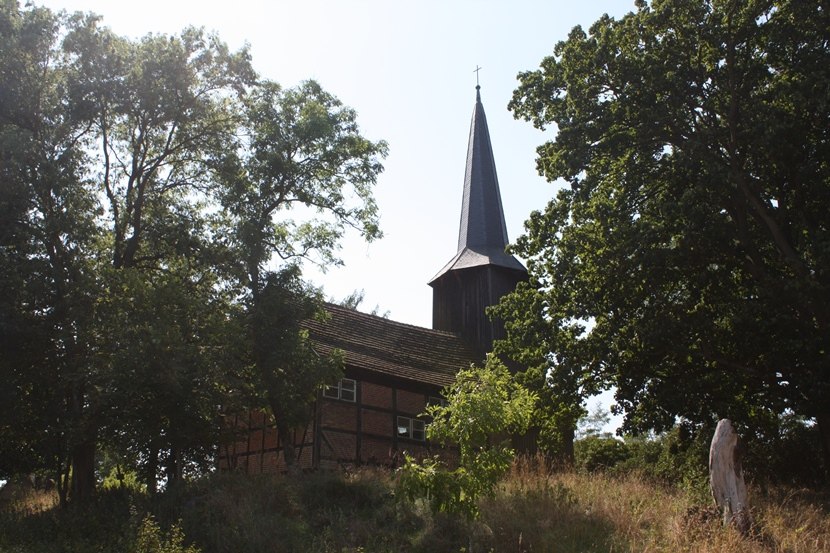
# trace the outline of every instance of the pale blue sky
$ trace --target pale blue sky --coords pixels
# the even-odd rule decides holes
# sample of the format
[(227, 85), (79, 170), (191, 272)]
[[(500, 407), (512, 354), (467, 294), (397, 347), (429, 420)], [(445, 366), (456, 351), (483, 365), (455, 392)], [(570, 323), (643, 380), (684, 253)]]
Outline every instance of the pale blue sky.
[(146, 0), (142, 2), (103, 0), (49, 0), (35, 3), (55, 9), (90, 11), (103, 15), (103, 23), (118, 33), (136, 38), (148, 33), (175, 33), (190, 24), (216, 31), (234, 49), (249, 42), (255, 68), (263, 76), (289, 86), (311, 77), (358, 111), (361, 128), (369, 139), (387, 139), (391, 150), (376, 190), (385, 238), (368, 246), (355, 237), (343, 242), (343, 267), (320, 274), (308, 268), (307, 273), (330, 297), (343, 298), (354, 290), (365, 289), (364, 310), (378, 306), (395, 320), (427, 327), (431, 325), (431, 290), (425, 283), (455, 254), (468, 132), (475, 96), (475, 66), (480, 65), (481, 92), (491, 134), (510, 240), (516, 240), (530, 211), (542, 208), (555, 192), (555, 185), (545, 182), (535, 171), (535, 147), (551, 136), (515, 119), (506, 109), (520, 71), (535, 69), (577, 23), (587, 27), (604, 13), (617, 17), (633, 8), (633, 0), (531, 1), (455, 0), (406, 2), (393, 0), (267, 1), (246, 0), (222, 1)]
[[(556, 185), (545, 181), (535, 171), (535, 147), (552, 137), (513, 117), (506, 109), (520, 71), (535, 69), (576, 24), (587, 28), (605, 12), (616, 18), (633, 9), (634, 0), (511, 0), (421, 0), (413, 3), (396, 0), (209, 1), (149, 0), (138, 2), (116, 0), (36, 0), (36, 4), (69, 11), (91, 11), (103, 16), (103, 23), (119, 34), (137, 38), (148, 33), (176, 33), (189, 24), (216, 31), (234, 50), (249, 42), (255, 69), (263, 76), (289, 87), (311, 77), (356, 110), (365, 137), (387, 140), (391, 150), (376, 190), (384, 239), (368, 245), (353, 236), (343, 242), (342, 257), (345, 265), (322, 274), (307, 267), (306, 274), (330, 296), (339, 300), (356, 290), (365, 289), (364, 311), (376, 306), (396, 321), (431, 327), (432, 295), (426, 283), (455, 254), (469, 126), (475, 99), (475, 66), (481, 66), (480, 83), (495, 156), (509, 236), (514, 241), (531, 211), (543, 208), (555, 193)], [(612, 400), (607, 392), (599, 399), (605, 406)], [(609, 428), (620, 424), (616, 417)]]

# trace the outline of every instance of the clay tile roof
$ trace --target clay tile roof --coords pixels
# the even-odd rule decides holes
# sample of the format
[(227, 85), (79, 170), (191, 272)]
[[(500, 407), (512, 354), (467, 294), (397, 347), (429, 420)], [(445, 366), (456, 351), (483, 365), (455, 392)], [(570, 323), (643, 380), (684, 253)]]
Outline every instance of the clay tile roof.
[(457, 334), (405, 324), (328, 303), (323, 306), (329, 317), (324, 321), (314, 320), (303, 322), (319, 354), (326, 355), (336, 348), (343, 351), (346, 364), (356, 368), (396, 378), (443, 387), (452, 383), (458, 370), (481, 361)]

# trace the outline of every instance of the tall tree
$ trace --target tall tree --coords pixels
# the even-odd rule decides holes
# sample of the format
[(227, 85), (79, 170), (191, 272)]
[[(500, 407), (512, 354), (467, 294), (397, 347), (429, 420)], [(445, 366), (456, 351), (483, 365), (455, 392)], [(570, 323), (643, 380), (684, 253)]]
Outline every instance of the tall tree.
[[(273, 83), (258, 83), (246, 49), (233, 53), (216, 37), (191, 28), (176, 36), (148, 36), (136, 42), (113, 34), (93, 15), (66, 15), (5, 0), (0, 3), (0, 216), (0, 367), (4, 381), (0, 437), (14, 444), (0, 453), (0, 473), (47, 468), (60, 474), (61, 498), (85, 499), (94, 492), (96, 452), (100, 443), (141, 470), (150, 489), (163, 475), (173, 484), (189, 470), (204, 465), (217, 441), (219, 404), (229, 407), (246, 392), (260, 387), (282, 425), (291, 425), (308, 413), (308, 402), (321, 383), (336, 373), (336, 360), (317, 360), (297, 323), (316, 311), (317, 294), (302, 282), (293, 260), (316, 256), (320, 263), (336, 262), (337, 242), (348, 227), (356, 227), (368, 240), (380, 236), (372, 190), (387, 146), (364, 139), (358, 132), (355, 113), (313, 82), (285, 92)], [(296, 205), (302, 216), (293, 221), (285, 215)], [(289, 260), (280, 267), (273, 257)]]
[(114, 268), (155, 267), (161, 259), (151, 248), (153, 241), (185, 241), (190, 237), (185, 233), (162, 235), (155, 224), (159, 217), (175, 218), (195, 211), (193, 200), (212, 183), (214, 162), (230, 147), (239, 122), (234, 102), (256, 78), (246, 49), (234, 53), (214, 35), (206, 35), (202, 29), (187, 28), (178, 36), (149, 35), (137, 42), (129, 41), (100, 26), (98, 16), (75, 15), (73, 28), (62, 44), (73, 58), (72, 87), (68, 90), (69, 99), (93, 124), (95, 159), (89, 165), (91, 176), (102, 188), (111, 225), (111, 257)]
[[(102, 430), (112, 437), (136, 429), (138, 412), (169, 417), (174, 406), (183, 420), (217, 401), (209, 393), (199, 401), (198, 371), (217, 364), (202, 353), (216, 349), (217, 323), (227, 317), (227, 278), (219, 274), (226, 263), (211, 228), (204, 190), (212, 183), (216, 162), (232, 145), (239, 122), (238, 98), (255, 79), (246, 50), (232, 53), (215, 37), (190, 28), (177, 37), (150, 36), (133, 43), (99, 26), (98, 18), (79, 14), (70, 17), (4, 0), (0, 16), (3, 82), (0, 86), (0, 147), (3, 193), (2, 252), (4, 265), (0, 278), (9, 295), (2, 305), (3, 325), (16, 340), (3, 340), (3, 365), (15, 409), (3, 423), (3, 433), (59, 459), (64, 475), (72, 474), (71, 494), (76, 500), (90, 497), (95, 485), (95, 454)], [(168, 475), (180, 475), (182, 439), (167, 440)], [(136, 382), (124, 376), (139, 358), (145, 395), (136, 403)], [(148, 418), (141, 436), (160, 432), (169, 437), (172, 425), (161, 429)], [(171, 386), (150, 386), (151, 377), (167, 373)], [(165, 303), (170, 309), (161, 316), (154, 309)], [(145, 411), (127, 410), (138, 403)], [(29, 455), (28, 464), (42, 462)]]
[[(101, 320), (103, 341), (97, 369), (98, 390), (92, 395), (81, 387), (79, 402), (89, 413), (90, 426), (84, 451), (74, 461), (73, 474), (91, 474), (97, 431), (108, 420), (126, 426), (126, 419), (105, 419), (103, 415), (111, 405), (126, 407), (135, 391), (119, 362), (127, 352), (143, 360), (142, 382), (147, 386), (156, 380), (158, 386), (147, 388), (141, 404), (152, 417), (142, 420), (145, 432), (133, 436), (158, 435), (145, 446), (149, 465), (154, 466), (163, 446), (168, 446), (168, 476), (174, 481), (181, 471), (181, 438), (170, 437), (176, 423), (169, 419), (169, 406), (179, 407), (178, 415), (187, 420), (181, 408), (192, 403), (183, 397), (198, 392), (181, 381), (200, 359), (186, 352), (202, 336), (192, 328), (179, 342), (173, 338), (195, 322), (196, 312), (170, 304), (164, 318), (146, 310), (168, 295), (174, 282), (185, 300), (215, 307), (209, 287), (198, 286), (211, 271), (206, 224), (202, 220), (204, 192), (213, 181), (213, 166), (231, 145), (239, 122), (235, 101), (255, 79), (247, 51), (233, 53), (217, 38), (197, 29), (186, 29), (178, 36), (148, 36), (133, 43), (99, 26), (98, 17), (75, 15), (62, 47), (71, 55), (71, 84), (67, 95), (75, 110), (90, 122), (88, 177), (101, 188), (110, 229), (106, 244), (111, 265), (106, 294), (108, 313)], [(146, 477), (151, 488), (157, 479), (151, 468)], [(167, 383), (157, 382), (158, 375), (170, 375)], [(127, 310), (124, 318), (112, 314), (117, 309)], [(119, 325), (107, 327), (107, 322), (119, 321)], [(135, 305), (135, 297), (141, 298), (143, 305)], [(160, 436), (171, 438), (159, 445)], [(164, 429), (160, 418), (168, 416)], [(124, 427), (109, 430), (124, 432)]]
[[(830, 12), (824, 3), (781, 0), (661, 0), (637, 1), (637, 11), (617, 21), (605, 15), (586, 32), (577, 26), (538, 70), (523, 73), (509, 108), (539, 128), (555, 125), (557, 137), (538, 148), (538, 170), (550, 180), (563, 178), (568, 184), (542, 212), (533, 213), (515, 250), (526, 257), (537, 285), (521, 289), (508, 303), (537, 302), (542, 309), (514, 319), (511, 336), (518, 339), (525, 328), (544, 328), (551, 352), (564, 351), (575, 361), (564, 368), (589, 386), (615, 385), (628, 429), (666, 428), (679, 415), (698, 422), (717, 416), (758, 422), (789, 409), (815, 419), (821, 429), (825, 451), (830, 459), (830, 357), (827, 345), (830, 317), (830, 230), (826, 210), (830, 196), (830, 49), (828, 43)], [(558, 380), (561, 367), (554, 359), (552, 377)]]
[(241, 264), (238, 275), (246, 291), (251, 357), (247, 360), (261, 384), (283, 442), (286, 463), (292, 467), (294, 459), (289, 430), (308, 421), (310, 402), (321, 385), (335, 377), (336, 363), (316, 358), (299, 326), (300, 320), (313, 315), (314, 307), (307, 299), (315, 295), (300, 282), (297, 262), (308, 258), (324, 265), (338, 263), (336, 252), (342, 234), (351, 227), (369, 241), (380, 236), (372, 189), (382, 168), (380, 159), (386, 155), (386, 143), (369, 141), (359, 134), (355, 112), (310, 80), (293, 89), (284, 90), (274, 82), (263, 82), (246, 98), (244, 132), (236, 153), (226, 160), (221, 200), (232, 225), (231, 239)]
[(597, 388), (584, 376), (581, 357), (577, 353), (579, 344), (575, 339), (581, 330), (579, 325), (551, 326), (549, 315), (537, 316), (548, 312), (549, 304), (544, 295), (537, 292), (546, 288), (537, 281), (529, 280), (518, 284), (515, 292), (499, 304), (489, 308), (489, 312), (503, 320), (509, 339), (495, 341), (494, 352), (513, 360), (522, 368), (515, 376), (517, 382), (535, 393), (538, 399), (534, 407), (534, 433), (538, 431), (537, 446), (550, 460), (571, 464), (574, 459), (574, 441), (577, 422), (586, 413), (583, 405), (585, 396), (595, 392)]
[(66, 20), (42, 8), (19, 9), (15, 2), (5, 1), (0, 6), (0, 72), (3, 76), (0, 86), (0, 216), (0, 279), (3, 290), (0, 366), (4, 379), (3, 440), (25, 454), (16, 460), (3, 456), (0, 471), (47, 469), (57, 477), (62, 502), (67, 498), (68, 459), (75, 454), (86, 424), (82, 418), (66, 416), (78, 405), (74, 394), (90, 359), (86, 346), (91, 334), (96, 247), (100, 234), (95, 224), (98, 206), (92, 185), (83, 179), (84, 141), (89, 126), (64, 100), (69, 77), (58, 40)]

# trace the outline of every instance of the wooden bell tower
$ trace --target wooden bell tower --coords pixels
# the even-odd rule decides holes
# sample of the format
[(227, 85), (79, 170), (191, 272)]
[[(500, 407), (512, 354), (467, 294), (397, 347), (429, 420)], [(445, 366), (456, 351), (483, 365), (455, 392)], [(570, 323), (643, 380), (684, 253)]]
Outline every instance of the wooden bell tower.
[(492, 350), (493, 340), (505, 337), (504, 328), (500, 321), (491, 321), (484, 312), (487, 307), (498, 303), (502, 296), (512, 291), (520, 281), (528, 280), (527, 270), (516, 258), (505, 251), (508, 240), (494, 158), (488, 128), (480, 94), (480, 86), (476, 85), (476, 102), (472, 118), (468, 146), (457, 253), (429, 283), (433, 290), (433, 328), (458, 333), (482, 355)]

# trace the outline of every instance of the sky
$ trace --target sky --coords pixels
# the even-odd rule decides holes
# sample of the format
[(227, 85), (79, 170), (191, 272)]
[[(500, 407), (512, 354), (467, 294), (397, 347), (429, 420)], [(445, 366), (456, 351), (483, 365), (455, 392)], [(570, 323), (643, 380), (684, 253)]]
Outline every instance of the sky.
[(311, 78), (356, 110), (363, 135), (372, 140), (387, 140), (390, 151), (375, 190), (384, 238), (367, 245), (359, 236), (347, 236), (340, 252), (344, 265), (324, 272), (306, 266), (306, 276), (324, 289), (326, 297), (339, 300), (360, 289), (366, 294), (361, 310), (377, 309), (396, 321), (431, 327), (432, 295), (427, 283), (456, 253), (468, 133), (474, 105), (477, 67), (496, 163), (510, 241), (522, 234), (524, 222), (532, 211), (543, 209), (560, 185), (546, 182), (535, 170), (535, 148), (554, 135), (534, 129), (530, 123), (515, 120), (507, 109), (519, 72), (535, 69), (576, 24), (588, 27), (606, 12), (616, 18), (633, 9), (633, 0), (534, 1), (456, 0), (365, 0), (227, 1), (149, 0), (133, 2), (106, 0), (35, 0), (36, 4), (59, 10), (91, 12), (101, 15), (103, 25), (122, 35), (137, 39), (149, 33), (175, 34), (190, 25), (217, 33), (233, 50), (249, 43), (255, 68), (261, 76), (290, 87)]
[(235, 50), (249, 43), (254, 67), (261, 76), (289, 87), (311, 78), (356, 110), (363, 135), (372, 140), (387, 140), (390, 151), (375, 190), (384, 238), (368, 245), (355, 235), (343, 241), (340, 255), (344, 265), (323, 272), (307, 266), (305, 276), (324, 289), (325, 297), (339, 300), (358, 290), (365, 291), (361, 311), (377, 309), (394, 320), (430, 328), (433, 290), (426, 284), (456, 253), (468, 135), (475, 99), (476, 67), (481, 67), (478, 75), (496, 163), (509, 238), (513, 241), (523, 232), (523, 224), (533, 210), (542, 210), (562, 183), (548, 183), (535, 172), (535, 148), (553, 137), (552, 131), (541, 132), (527, 122), (515, 120), (507, 109), (519, 72), (533, 70), (577, 24), (587, 28), (605, 13), (617, 18), (634, 9), (634, 0), (423, 0), (407, 2), (400, 0), (236, 0), (232, 1), (146, 0), (141, 2), (114, 0), (33, 0), (54, 10), (93, 12), (102, 16), (102, 23), (121, 35), (137, 39), (149, 33), (175, 34), (189, 25), (214, 31)]

